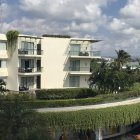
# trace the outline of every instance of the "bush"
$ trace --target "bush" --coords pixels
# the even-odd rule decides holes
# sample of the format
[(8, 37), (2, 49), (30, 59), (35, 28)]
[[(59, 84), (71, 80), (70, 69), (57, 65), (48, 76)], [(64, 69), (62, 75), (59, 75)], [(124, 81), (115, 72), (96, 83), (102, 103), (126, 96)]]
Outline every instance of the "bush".
[(140, 91), (124, 91), (126, 92), (122, 92), (115, 94), (117, 93), (113, 94), (105, 94), (99, 95), (97, 96), (104, 99), (104, 102), (108, 102), (112, 101), (121, 100), (132, 98), (140, 97)]
[(102, 102), (102, 98), (98, 97), (94, 98), (90, 98), (80, 99), (76, 99), (60, 100), (37, 100), (29, 101), (25, 101), (24, 104), (31, 108), (40, 108), (55, 107), (66, 107), (71, 106), (86, 105), (91, 105), (96, 104), (100, 102)]
[(67, 89), (48, 89), (36, 90), (36, 95), (37, 99), (71, 99), (84, 98), (93, 97), (97, 95), (97, 94), (94, 90), (87, 88), (76, 88), (70, 89), (71, 88)]
[(24, 101), (32, 100), (33, 99), (31, 95), (27, 93), (6, 93), (8, 94), (0, 95), (0, 100), (5, 100), (6, 101), (18, 99)]

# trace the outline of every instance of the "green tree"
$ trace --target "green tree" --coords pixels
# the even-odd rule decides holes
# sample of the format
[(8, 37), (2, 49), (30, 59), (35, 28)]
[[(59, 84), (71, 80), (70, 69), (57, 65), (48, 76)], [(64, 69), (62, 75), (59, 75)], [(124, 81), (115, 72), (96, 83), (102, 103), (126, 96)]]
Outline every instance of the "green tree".
[(132, 86), (135, 81), (135, 78), (133, 70), (132, 71), (129, 67), (125, 69), (122, 69), (122, 66), (130, 59), (130, 55), (125, 52), (126, 51), (120, 50), (117, 52), (118, 56), (116, 60), (115, 58), (115, 62), (111, 63), (108, 63), (104, 61), (102, 61), (99, 67), (93, 71), (92, 70), (92, 74), (89, 79), (89, 83), (90, 87), (95, 87), (99, 89), (97, 90), (101, 90), (105, 93), (106, 92), (114, 93), (112, 92), (117, 92), (121, 90), (123, 90), (131, 86)]
[(119, 50), (117, 51), (116, 49), (117, 58), (115, 60), (116, 67), (120, 70), (122, 69), (123, 65), (131, 59), (131, 57), (128, 53), (123, 50)]
[(6, 98), (6, 100), (1, 100), (0, 105), (0, 139), (3, 140), (17, 140), (28, 139), (29, 131), (30, 130), (31, 130), (38, 127), (39, 126), (39, 122), (38, 113), (31, 109), (30, 109), (26, 106), (24, 104), (23, 100), (18, 97), (16, 98)]

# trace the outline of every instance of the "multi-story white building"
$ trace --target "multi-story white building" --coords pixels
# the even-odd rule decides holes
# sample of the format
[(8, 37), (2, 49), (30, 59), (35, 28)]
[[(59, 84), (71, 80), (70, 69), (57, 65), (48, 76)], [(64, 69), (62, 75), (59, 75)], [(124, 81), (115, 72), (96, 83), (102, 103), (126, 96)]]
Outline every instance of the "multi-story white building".
[(24, 35), (19, 35), (16, 46), (13, 52), (9, 55), (6, 36), (4, 34), (0, 34), (0, 79), (4, 79), (7, 84), (7, 89), (16, 91), (21, 90), (36, 89), (45, 88), (57, 88), (80, 87), (88, 87), (88, 79), (91, 73), (90, 70), (90, 63), (91, 59), (96, 58), (100, 58), (100, 51), (92, 51), (92, 46), (91, 48), (92, 43), (98, 42), (98, 40), (87, 39), (79, 38), (71, 38), (70, 36), (50, 35), (43, 35), (43, 37), (32, 36)]

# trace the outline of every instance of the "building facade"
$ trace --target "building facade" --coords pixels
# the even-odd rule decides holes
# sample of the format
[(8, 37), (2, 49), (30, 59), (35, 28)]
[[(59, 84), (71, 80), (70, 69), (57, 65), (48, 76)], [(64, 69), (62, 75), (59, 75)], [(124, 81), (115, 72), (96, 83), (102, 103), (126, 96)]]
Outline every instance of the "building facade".
[(0, 79), (3, 79), (6, 83), (6, 89), (17, 91), (22, 90), (42, 89), (57, 88), (80, 87), (88, 87), (88, 79), (91, 74), (90, 69), (90, 63), (91, 59), (96, 58), (100, 58), (100, 52), (92, 50), (92, 44), (99, 41), (97, 40), (88, 39), (82, 38), (71, 38), (70, 36), (50, 35), (43, 35), (42, 37), (23, 35), (19, 35), (16, 43), (14, 48), (10, 51), (8, 48), (6, 36), (4, 34), (0, 34)]

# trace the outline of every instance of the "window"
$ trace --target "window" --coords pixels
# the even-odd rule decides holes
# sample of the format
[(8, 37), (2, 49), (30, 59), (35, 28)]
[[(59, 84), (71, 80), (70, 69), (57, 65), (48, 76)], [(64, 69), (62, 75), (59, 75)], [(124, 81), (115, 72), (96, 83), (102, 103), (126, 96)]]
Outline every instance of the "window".
[(6, 68), (6, 61), (4, 60), (0, 60), (0, 68)]
[(80, 71), (80, 60), (71, 60), (70, 63), (70, 70), (73, 71)]
[(24, 50), (28, 51), (28, 54), (34, 54), (34, 44), (35, 43), (31, 42), (22, 41), (21, 44), (21, 49)]
[(70, 47), (70, 54), (73, 55), (79, 55), (80, 51), (80, 44), (71, 44)]
[(6, 42), (0, 42), (0, 50), (6, 50)]
[(24, 87), (31, 89), (33, 88), (34, 84), (34, 77), (21, 77), (21, 85), (19, 86)]
[(69, 86), (72, 87), (79, 87), (80, 85), (80, 76), (70, 76), (69, 82)]

